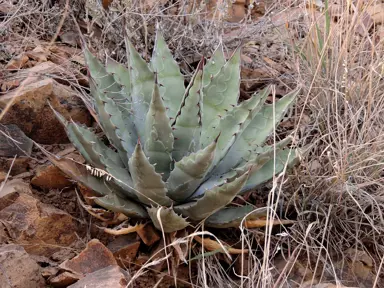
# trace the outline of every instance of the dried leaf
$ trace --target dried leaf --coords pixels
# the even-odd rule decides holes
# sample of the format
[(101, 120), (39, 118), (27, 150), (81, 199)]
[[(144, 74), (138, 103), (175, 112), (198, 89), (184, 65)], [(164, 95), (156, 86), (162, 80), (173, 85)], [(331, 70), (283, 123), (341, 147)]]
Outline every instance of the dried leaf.
[(217, 250), (221, 253), (238, 254), (247, 253), (250, 251), (247, 249), (238, 249), (230, 247), (226, 245), (224, 245), (226, 252), (224, 251), (222, 247), (217, 241), (207, 238), (202, 238), (198, 236), (194, 236), (194, 239), (201, 244), (203, 244), (205, 249), (209, 251), (213, 251)]

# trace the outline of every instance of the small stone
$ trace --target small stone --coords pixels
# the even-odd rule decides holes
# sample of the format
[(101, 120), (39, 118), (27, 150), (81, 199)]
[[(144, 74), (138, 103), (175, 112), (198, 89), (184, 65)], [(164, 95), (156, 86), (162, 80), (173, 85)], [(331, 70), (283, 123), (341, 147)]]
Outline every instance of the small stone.
[(111, 251), (107, 248), (97, 239), (93, 239), (87, 243), (86, 248), (78, 255), (72, 259), (67, 260), (60, 265), (60, 268), (66, 271), (72, 272), (80, 277), (84, 277), (86, 274), (91, 273), (111, 265), (117, 265), (117, 262), (114, 257)]
[(45, 267), (41, 268), (41, 275), (46, 279), (50, 278), (51, 277), (52, 277), (58, 273), (58, 269), (59, 268), (55, 267), (47, 266), (49, 267)]
[(137, 267), (135, 268), (139, 269), (149, 261), (150, 257), (148, 255), (144, 254), (140, 254), (136, 259), (134, 263), (135, 263)]
[(33, 185), (43, 189), (63, 189), (63, 188), (71, 186), (73, 183), (66, 177), (64, 173), (62, 173), (60, 169), (53, 165), (49, 165), (44, 167), (39, 167), (36, 172), (36, 175), (32, 178), (31, 183)]
[(152, 224), (147, 224), (144, 228), (137, 231), (137, 233), (141, 239), (147, 246), (151, 246), (152, 245), (160, 239), (159, 233), (155, 229)]
[(80, 279), (79, 275), (66, 271), (56, 276), (49, 279), (49, 284), (50, 282), (51, 286), (59, 288), (63, 287), (67, 287)]
[(110, 266), (102, 269), (89, 274), (85, 277), (74, 284), (67, 287), (70, 288), (82, 288), (86, 287), (99, 288), (126, 288), (128, 284), (128, 276), (125, 271), (118, 266)]
[(45, 282), (41, 274), (40, 267), (26, 252), (23, 247), (16, 245), (10, 244), (0, 246), (0, 287), (19, 288), (36, 288), (45, 287)]
[(137, 254), (140, 244), (140, 242), (136, 240), (133, 236), (134, 235), (123, 235), (118, 237), (108, 245), (108, 247), (113, 254), (119, 265), (124, 268), (125, 267), (130, 266), (134, 260)]
[(9, 125), (1, 125), (0, 128), (3, 133), (0, 133), (0, 157), (13, 157), (16, 155), (20, 156), (25, 155), (30, 156), (32, 151), (33, 141), (29, 138), (23, 133), (18, 126), (13, 124)]

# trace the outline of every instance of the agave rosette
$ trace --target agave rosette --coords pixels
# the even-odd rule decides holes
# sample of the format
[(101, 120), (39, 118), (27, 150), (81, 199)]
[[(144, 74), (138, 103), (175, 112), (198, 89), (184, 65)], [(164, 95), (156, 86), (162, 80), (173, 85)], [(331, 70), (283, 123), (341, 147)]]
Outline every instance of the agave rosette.
[(104, 65), (85, 48), (85, 57), (90, 76), (90, 86), (99, 123), (108, 140), (108, 146), (89, 128), (65, 119), (56, 112), (57, 116), (65, 126), (69, 138), (84, 158), (93, 171), (107, 171), (106, 177), (98, 177), (80, 165), (55, 158), (53, 162), (71, 177), (94, 191), (94, 201), (104, 208), (136, 218), (151, 218), (156, 228), (171, 232), (185, 228), (191, 223), (204, 220), (206, 226), (219, 227), (235, 227), (243, 217), (253, 211), (253, 206), (227, 207), (237, 195), (247, 192), (281, 172), (286, 164), (291, 165), (297, 158), (297, 151), (285, 148), (292, 138), (288, 138), (272, 146), (265, 146), (264, 142), (284, 115), (298, 94), (298, 90), (292, 91), (272, 105), (264, 104), (270, 92), (270, 86), (238, 104), (240, 80), (240, 48), (226, 61), (221, 44), (205, 66), (203, 59), (199, 64), (188, 86), (184, 87), (184, 79), (160, 32), (158, 31), (150, 64), (144, 61), (131, 43), (128, 43), (128, 68), (109, 58)]

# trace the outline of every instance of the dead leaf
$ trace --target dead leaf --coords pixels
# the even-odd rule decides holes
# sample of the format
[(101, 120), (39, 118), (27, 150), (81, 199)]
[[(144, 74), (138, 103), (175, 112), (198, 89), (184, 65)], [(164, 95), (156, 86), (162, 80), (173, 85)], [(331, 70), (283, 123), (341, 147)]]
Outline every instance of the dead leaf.
[(124, 235), (139, 231), (143, 229), (145, 225), (146, 224), (136, 224), (135, 226), (131, 226), (127, 227), (114, 229), (108, 228), (98, 227), (100, 228), (106, 233), (116, 236), (120, 235)]
[(280, 225), (293, 224), (297, 222), (293, 220), (270, 220), (268, 221), (265, 219), (262, 220), (260, 219), (256, 220), (248, 220), (244, 222), (246, 228), (257, 228), (264, 227), (270, 225)]
[[(188, 252), (188, 243), (187, 238), (188, 234), (186, 230), (184, 229), (185, 230), (180, 230), (176, 232), (170, 234), (170, 241), (175, 251), (177, 261), (176, 266), (178, 266), (180, 261), (187, 263), (186, 256), (187, 258)], [(178, 239), (182, 239), (186, 240), (183, 244), (182, 242), (176, 240)]]
[(201, 244), (203, 244), (204, 248), (205, 249), (209, 251), (218, 251), (221, 253), (238, 254), (247, 253), (250, 251), (247, 249), (239, 249), (230, 247), (227, 245), (223, 245), (226, 250), (226, 251), (223, 250), (222, 245), (220, 245), (217, 241), (207, 238), (202, 238), (198, 236), (194, 236), (194, 239)]

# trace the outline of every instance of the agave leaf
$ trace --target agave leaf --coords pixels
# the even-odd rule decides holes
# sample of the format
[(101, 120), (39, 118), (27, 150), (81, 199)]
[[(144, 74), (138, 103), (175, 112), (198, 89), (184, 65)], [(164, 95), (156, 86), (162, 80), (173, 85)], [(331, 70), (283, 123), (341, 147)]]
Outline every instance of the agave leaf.
[(137, 129), (139, 135), (141, 139), (145, 139), (144, 133), (145, 121), (145, 115), (147, 115), (152, 96), (153, 88), (153, 84), (155, 80), (154, 73), (149, 69), (148, 65), (141, 57), (130, 42), (128, 40), (127, 42), (129, 53), (129, 62), (131, 66), (131, 70), (132, 96), (132, 106), (134, 113), (135, 125)]
[(140, 201), (148, 205), (159, 205), (168, 206), (172, 204), (172, 200), (166, 195), (167, 191), (165, 183), (164, 183), (160, 174), (156, 173), (154, 166), (150, 163), (142, 150), (140, 142), (138, 143), (132, 156), (129, 160), (129, 170), (130, 170), (134, 185), (134, 188), (138, 191), (137, 195)]
[(249, 175), (248, 171), (242, 175), (231, 182), (224, 183), (223, 185), (214, 187), (210, 190), (205, 191), (204, 196), (195, 202), (191, 202), (186, 204), (179, 205), (174, 207), (174, 209), (177, 213), (181, 213), (183, 216), (191, 218), (193, 220), (198, 221), (208, 217), (225, 206), (231, 202), (234, 198), (241, 190), (247, 181)]
[[(239, 137), (235, 141), (227, 153), (216, 168), (214, 172), (215, 175), (223, 174), (235, 167), (237, 167), (244, 159), (248, 160), (253, 153), (257, 152), (259, 146), (263, 144), (267, 138), (285, 114), (288, 108), (293, 102), (295, 98), (298, 94), (300, 90), (296, 90), (291, 92), (275, 103), (274, 112), (272, 105), (265, 105), (255, 116)], [(275, 117), (273, 117), (273, 113), (275, 113)]]
[(281, 150), (283, 150), (288, 144), (292, 142), (293, 137), (289, 136), (284, 139), (280, 141), (273, 146), (269, 146), (263, 147), (262, 153), (254, 153), (248, 161), (243, 161), (238, 167), (234, 169), (239, 175), (250, 169), (250, 175), (253, 175), (255, 173), (268, 162), (273, 159), (275, 154), (278, 156)]
[(131, 92), (132, 88), (130, 71), (121, 64), (112, 59), (113, 58), (108, 57), (106, 63), (106, 71), (111, 74), (112, 74), (115, 80), (122, 88), (122, 92), (124, 92), (124, 95), (129, 102), (127, 104), (127, 109), (130, 109), (130, 102), (132, 101), (131, 96)]
[(138, 200), (137, 194), (138, 194), (134, 187), (133, 181), (127, 169), (123, 167), (116, 166), (110, 159), (106, 158), (103, 162), (106, 168), (105, 168), (109, 175), (112, 179), (108, 182), (108, 186), (112, 186), (112, 190), (118, 190), (120, 195), (124, 198), (128, 197), (131, 199)]
[[(150, 207), (152, 208), (147, 208), (148, 213), (154, 225), (158, 230), (163, 231), (166, 233), (170, 233), (172, 232), (181, 230), (187, 227), (189, 224), (184, 218), (176, 214), (172, 209), (173, 208), (157, 207)], [(160, 222), (159, 220), (160, 217)]]
[(238, 105), (228, 112), (224, 118), (220, 120), (219, 127), (220, 135), (218, 143), (218, 151), (215, 158), (214, 164), (216, 165), (227, 153), (233, 144), (236, 140), (243, 132), (251, 122), (253, 118), (262, 107), (270, 91), (270, 87), (265, 88), (259, 93), (247, 100), (242, 102)]
[(176, 163), (174, 168), (169, 177), (167, 182), (168, 194), (169, 197), (176, 201), (181, 202), (192, 195), (195, 190), (201, 183), (204, 179), (205, 176), (210, 169), (214, 158), (217, 143), (217, 139), (204, 149), (183, 158), (180, 161)]
[(200, 62), (194, 75), (186, 90), (184, 97), (174, 123), (172, 126), (175, 140), (173, 152), (173, 156), (176, 161), (178, 161), (183, 157), (195, 151), (199, 150), (199, 145), (201, 130), (202, 118), (201, 120), (202, 98), (201, 92), (202, 84), (202, 70), (204, 62), (203, 58)]
[(118, 154), (108, 147), (88, 128), (78, 125), (74, 121), (69, 122), (58, 112), (54, 109), (49, 102), (50, 107), (56, 116), (63, 125), (70, 141), (72, 142), (89, 164), (97, 168), (104, 169), (105, 167), (103, 159), (107, 158), (111, 160), (114, 164), (120, 167), (125, 167)]
[[(211, 189), (216, 186), (225, 183), (225, 179), (229, 179), (231, 181), (240, 175), (241, 175), (247, 171), (249, 171), (250, 175), (254, 175), (258, 174), (261, 169), (268, 163), (273, 166), (273, 158), (276, 150), (277, 157), (279, 157), (279, 154), (284, 147), (291, 141), (292, 141), (292, 137), (287, 137), (287, 138), (277, 143), (274, 148), (273, 146), (263, 148), (259, 147), (259, 152), (253, 157), (249, 160), (244, 160), (230, 171), (221, 175), (222, 174), (214, 174), (198, 188), (191, 198), (199, 197), (201, 195), (208, 189)], [(276, 174), (282, 171), (277, 169)], [(271, 174), (269, 179), (273, 178), (273, 174)], [(254, 188), (259, 184), (255, 184), (252, 188)], [(263, 169), (262, 174), (266, 175)], [(281, 168), (279, 165), (277, 168)]]
[(240, 49), (237, 49), (229, 61), (224, 65), (216, 76), (213, 76), (209, 85), (203, 88), (203, 121), (201, 141), (202, 147), (206, 147), (217, 135), (217, 129), (221, 118), (225, 116), (227, 112), (231, 110), (237, 103), (239, 95), (240, 79)]
[[(247, 216), (247, 220), (250, 219), (254, 219), (267, 216), (268, 208), (269, 207), (265, 207), (256, 209), (250, 205), (245, 206), (224, 208), (218, 211), (206, 219), (205, 223), (208, 227), (221, 228), (228, 228), (232, 227), (237, 228), (240, 224), (243, 219)], [(250, 212), (255, 211), (252, 213)]]
[(160, 86), (160, 94), (163, 99), (164, 103), (167, 108), (167, 114), (170, 119), (174, 119), (177, 113), (185, 91), (184, 84), (184, 78), (180, 71), (179, 67), (177, 63), (173, 58), (171, 53), (160, 31), (158, 30), (156, 35), (155, 46), (153, 51), (153, 55), (151, 61), (153, 71), (157, 74), (157, 79)]
[(122, 198), (113, 193), (107, 195), (102, 197), (96, 197), (93, 199), (95, 203), (104, 208), (114, 212), (121, 213), (129, 217), (138, 218), (146, 218), (149, 216), (145, 210), (141, 205), (127, 199)]
[(240, 193), (242, 194), (267, 181), (273, 178), (274, 175), (282, 172), (286, 164), (289, 167), (293, 166), (298, 161), (299, 157), (299, 151), (294, 149), (291, 152), (290, 149), (286, 149), (280, 151), (276, 153), (276, 161), (273, 159), (271, 159), (256, 172), (251, 175), (250, 176), (246, 184), (242, 189)]
[(87, 170), (86, 166), (82, 164), (78, 163), (73, 160), (66, 158), (61, 158), (50, 153), (46, 149), (39, 145), (40, 144), (35, 143), (48, 159), (51, 162), (63, 172), (67, 175), (72, 179), (80, 183), (94, 191), (97, 196), (103, 196), (107, 194), (108, 189), (103, 180), (99, 178), (92, 176)]
[(95, 56), (94, 57), (86, 47), (84, 50), (85, 60), (89, 70), (91, 76), (100, 92), (101, 93), (106, 94), (109, 98), (114, 100), (120, 103), (126, 103), (126, 96), (122, 92), (122, 88), (112, 75), (108, 73), (106, 69)]
[(134, 148), (134, 144), (137, 139), (136, 131), (134, 128), (134, 124), (126, 114), (118, 108), (117, 104), (113, 100), (106, 97), (98, 91), (96, 87), (90, 83), (90, 87), (95, 99), (96, 108), (99, 118), (101, 124), (104, 132), (107, 137), (112, 145), (116, 148), (124, 164), (128, 163), (128, 159), (133, 152)]
[(156, 172), (162, 174), (164, 179), (168, 178), (171, 167), (172, 160), (171, 155), (174, 140), (168, 116), (166, 114), (166, 110), (159, 92), (158, 85), (155, 84), (153, 95), (148, 113), (147, 113), (145, 129), (145, 151), (150, 163), (155, 165)]
[(211, 58), (204, 67), (203, 76), (203, 87), (205, 87), (209, 85), (211, 81), (212, 78), (217, 75), (225, 64), (225, 58), (222, 44), (220, 43), (219, 45), (214, 52)]

